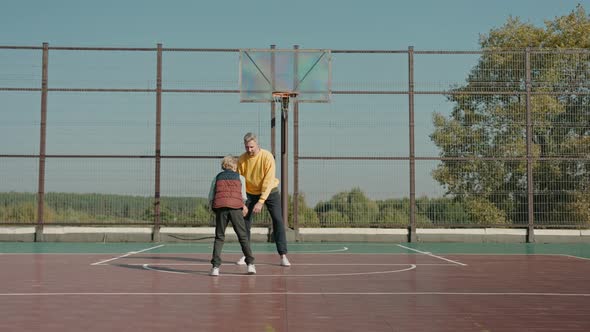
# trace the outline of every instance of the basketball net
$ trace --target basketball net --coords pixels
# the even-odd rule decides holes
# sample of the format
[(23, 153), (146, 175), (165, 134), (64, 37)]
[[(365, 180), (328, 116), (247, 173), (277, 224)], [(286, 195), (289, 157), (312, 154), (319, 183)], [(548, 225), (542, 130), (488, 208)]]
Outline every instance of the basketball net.
[(287, 111), (288, 111), (290, 98), (296, 98), (298, 93), (296, 92), (283, 92), (277, 91), (279, 92), (273, 92), (272, 94), (274, 102), (282, 104), (281, 105), (281, 109), (283, 113), (283, 117)]

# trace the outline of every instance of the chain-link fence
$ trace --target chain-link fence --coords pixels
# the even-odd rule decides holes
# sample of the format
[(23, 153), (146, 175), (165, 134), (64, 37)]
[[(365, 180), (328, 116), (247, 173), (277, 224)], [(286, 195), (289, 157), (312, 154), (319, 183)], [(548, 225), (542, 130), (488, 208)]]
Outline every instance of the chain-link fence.
[[(590, 50), (544, 50), (418, 51), (411, 47), (406, 50), (331, 50), (333, 71), (331, 103), (293, 103), (288, 124), (288, 174), (276, 174), (287, 183), (290, 227), (380, 227), (409, 228), (412, 233), (418, 227), (566, 227), (587, 228), (590, 224)], [(222, 156), (242, 153), (242, 136), (247, 132), (257, 132), (263, 148), (279, 153), (280, 115), (271, 104), (239, 103), (238, 49), (118, 48), (57, 47), (43, 46), (0, 46), (0, 135), (4, 143), (0, 149), (0, 224), (89, 224), (210, 225), (213, 218), (207, 207), (207, 194)], [(263, 214), (256, 219), (255, 225), (268, 225), (268, 215)]]

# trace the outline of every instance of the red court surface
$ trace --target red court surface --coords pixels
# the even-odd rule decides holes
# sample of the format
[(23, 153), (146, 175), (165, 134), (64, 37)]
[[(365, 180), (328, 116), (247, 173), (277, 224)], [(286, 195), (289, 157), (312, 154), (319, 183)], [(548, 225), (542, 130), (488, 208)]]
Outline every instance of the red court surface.
[(269, 253), (256, 254), (257, 275), (245, 275), (245, 267), (232, 264), (240, 255), (226, 252), (219, 277), (208, 277), (210, 253), (159, 253), (142, 251), (119, 254), (0, 254), (0, 262), (3, 267), (0, 279), (0, 331), (345, 331), (590, 331), (590, 259), (561, 255), (433, 254), (429, 252), (379, 254), (375, 253), (346, 254), (338, 253), (311, 254), (295, 253), (290, 255), (292, 267), (278, 266), (278, 255)]

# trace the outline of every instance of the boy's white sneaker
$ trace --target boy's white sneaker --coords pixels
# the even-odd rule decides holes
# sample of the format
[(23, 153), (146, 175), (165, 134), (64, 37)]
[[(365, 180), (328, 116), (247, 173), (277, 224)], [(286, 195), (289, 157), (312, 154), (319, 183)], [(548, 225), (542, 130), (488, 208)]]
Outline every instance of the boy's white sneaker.
[(254, 264), (251, 264), (247, 266), (247, 273), (253, 275), (251, 274), (256, 274), (256, 269)]
[(238, 265), (246, 265), (245, 258), (245, 256), (243, 256), (235, 263)]
[(211, 269), (210, 276), (219, 276), (219, 267), (214, 267)]
[(281, 260), (280, 265), (283, 266), (287, 267), (291, 266), (291, 264), (288, 259), (286, 255), (281, 255)]

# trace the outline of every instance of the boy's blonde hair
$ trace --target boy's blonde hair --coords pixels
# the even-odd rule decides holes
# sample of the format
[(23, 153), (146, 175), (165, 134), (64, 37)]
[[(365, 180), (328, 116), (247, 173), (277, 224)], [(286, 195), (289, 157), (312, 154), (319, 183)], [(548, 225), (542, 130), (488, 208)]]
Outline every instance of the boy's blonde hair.
[(224, 170), (231, 170), (235, 171), (237, 169), (238, 159), (237, 157), (230, 155), (224, 157), (221, 163), (221, 168)]

